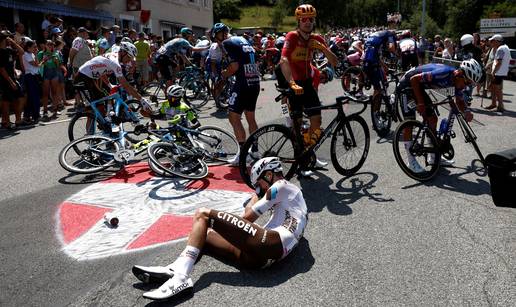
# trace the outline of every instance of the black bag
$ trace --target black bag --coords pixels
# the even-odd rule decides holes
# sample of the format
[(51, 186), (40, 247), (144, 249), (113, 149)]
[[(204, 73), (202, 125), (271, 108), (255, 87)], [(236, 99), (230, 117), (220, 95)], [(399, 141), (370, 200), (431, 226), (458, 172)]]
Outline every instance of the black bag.
[(509, 207), (516, 208), (516, 148), (488, 155), (486, 158), (486, 162), (488, 170), (488, 173), (491, 185), (491, 195), (496, 206)]

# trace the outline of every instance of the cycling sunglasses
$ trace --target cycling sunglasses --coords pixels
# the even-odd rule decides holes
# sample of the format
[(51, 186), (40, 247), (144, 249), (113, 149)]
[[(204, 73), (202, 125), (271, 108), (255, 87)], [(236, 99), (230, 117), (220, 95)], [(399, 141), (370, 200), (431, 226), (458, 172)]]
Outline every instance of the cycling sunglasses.
[(315, 18), (314, 18), (302, 17), (304, 18), (300, 18), (300, 20), (302, 23), (306, 23), (308, 22), (313, 23), (315, 22)]

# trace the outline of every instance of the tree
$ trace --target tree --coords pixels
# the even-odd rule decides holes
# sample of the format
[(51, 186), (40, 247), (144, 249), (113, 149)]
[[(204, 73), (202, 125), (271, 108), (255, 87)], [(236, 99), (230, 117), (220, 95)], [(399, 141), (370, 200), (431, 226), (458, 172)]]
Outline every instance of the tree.
[[(421, 17), (422, 13), (421, 10), (414, 12), (407, 20), (402, 21), (401, 28), (404, 29), (410, 29), (414, 33), (421, 33)], [(432, 18), (425, 13), (425, 28), (424, 37), (432, 37), (437, 34), (442, 34), (442, 30)]]
[(240, 0), (217, 0), (213, 2), (213, 7), (214, 21), (219, 22), (223, 19), (233, 19), (231, 20), (239, 19), (242, 12), (240, 5), (241, 5)]

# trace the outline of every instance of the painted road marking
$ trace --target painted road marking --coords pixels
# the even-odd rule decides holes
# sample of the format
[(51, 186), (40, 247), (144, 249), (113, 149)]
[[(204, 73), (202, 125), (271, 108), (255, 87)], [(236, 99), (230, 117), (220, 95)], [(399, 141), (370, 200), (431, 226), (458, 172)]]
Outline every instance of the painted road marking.
[[(164, 244), (181, 241), (187, 236), (191, 228), (193, 215), (198, 208), (205, 207), (235, 213), (241, 213), (243, 209), (242, 205), (253, 193), (239, 178), (238, 169), (225, 166), (210, 166), (210, 173), (207, 179), (196, 181), (180, 179), (166, 179), (154, 177), (146, 164), (135, 164), (128, 167), (123, 171), (105, 181), (91, 185), (70, 197), (60, 205), (58, 213), (58, 232), (66, 254), (78, 260), (86, 260), (107, 257)], [(111, 228), (103, 221), (103, 215), (108, 212), (118, 215), (120, 222), (117, 228)]]

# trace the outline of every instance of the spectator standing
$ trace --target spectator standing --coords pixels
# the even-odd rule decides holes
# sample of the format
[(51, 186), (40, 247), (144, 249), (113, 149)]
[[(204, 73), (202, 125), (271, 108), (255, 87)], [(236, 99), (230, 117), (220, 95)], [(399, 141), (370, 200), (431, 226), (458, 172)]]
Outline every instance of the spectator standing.
[(453, 44), (452, 40), (449, 38), (445, 38), (444, 43), (444, 48), (442, 52), (442, 57), (446, 59), (453, 59), (455, 55)]
[(491, 46), (497, 49), (494, 57), (494, 61), (492, 67), (493, 80), (492, 83), (492, 102), (490, 106), (486, 107), (486, 109), (495, 109), (500, 112), (504, 112), (503, 95), (502, 87), (504, 78), (507, 77), (509, 69), (509, 63), (511, 58), (509, 49), (507, 45), (503, 43), (503, 37), (499, 34), (495, 34), (490, 38)]
[(115, 44), (116, 38), (121, 35), (122, 35), (121, 31), (119, 26), (115, 24), (115, 25), (112, 26), (111, 29), (110, 35), (109, 42), (111, 46)]
[(60, 95), (59, 94), (60, 99), (58, 102), (58, 109), (60, 110), (64, 109), (64, 106), (69, 106), (70, 104), (66, 101), (65, 86), (65, 78), (67, 75), (67, 71), (64, 64), (62, 51), (65, 45), (63, 41), (58, 39), (55, 43), (55, 49), (59, 56), (60, 60), (61, 63), (57, 72), (58, 78), (58, 88)]
[(105, 27), (101, 27), (101, 37), (97, 40), (96, 45), (97, 49), (96, 51), (96, 55), (103, 55), (110, 47), (110, 42), (109, 44), (110, 36), (110, 31), (109, 29)]
[(23, 40), (24, 40), (25, 36), (24, 31), (25, 33), (25, 28), (23, 24), (18, 22), (18, 23), (15, 24), (15, 27), (14, 40), (17, 44), (21, 45)]
[(138, 39), (136, 30), (132, 29), (130, 31), (129, 29), (128, 36), (131, 40), (133, 42), (137, 41), (137, 39)]
[(136, 64), (136, 70), (140, 76), (140, 81), (141, 85), (146, 85), (148, 81), (148, 77), (150, 68), (149, 61), (151, 52), (150, 45), (145, 39), (145, 33), (140, 31), (139, 35), (139, 39), (133, 44), (137, 47)]
[[(23, 125), (21, 114), (23, 108), (20, 104), (18, 99), (22, 96), (20, 85), (16, 79), (14, 65), (15, 67), (15, 62), (24, 52), (22, 48), (13, 40), (13, 34), (7, 30), (0, 31), (0, 90), (2, 93), (1, 103), (2, 109), (2, 128), (10, 129), (14, 129), (19, 125)], [(12, 124), (9, 119), (11, 106), (14, 107), (16, 122), (16, 124)]]
[(485, 57), (485, 61), (484, 62), (486, 74), (486, 79), (484, 91), (483, 93), (484, 97), (487, 97), (487, 91), (491, 92), (492, 86), (492, 82), (493, 78), (492, 69), (493, 64), (496, 51), (496, 48), (488, 41), (486, 44), (489, 48)]
[(41, 30), (48, 30), (49, 28), (52, 24), (51, 19), (53, 18), (52, 14), (46, 14), (44, 17), (44, 19), (41, 25)]
[[(88, 61), (93, 58), (92, 51), (89, 46), (88, 40), (89, 36), (89, 31), (84, 27), (80, 27), (78, 30), (78, 36), (73, 40), (69, 55), (67, 67), (71, 67), (69, 74), (72, 74), (72, 77), (75, 78), (81, 66)], [(75, 103), (76, 109), (80, 103), (79, 95), (77, 93), (75, 96)]]
[(50, 118), (57, 118), (57, 115), (61, 115), (58, 109), (58, 102), (61, 101), (61, 94), (59, 86), (59, 81), (58, 70), (62, 63), (59, 54), (55, 50), (55, 42), (48, 40), (44, 50), (40, 51), (37, 57), (38, 61), (42, 63), (41, 70), (43, 78), (43, 93), (42, 97), (43, 109), (43, 121), (49, 121), (50, 119), (48, 115), (48, 101), (51, 94), (52, 96), (53, 114)]
[(40, 114), (40, 89), (39, 82), (40, 78), (39, 71), (39, 64), (36, 58), (37, 48), (37, 44), (32, 40), (26, 42), (24, 47), (25, 51), (23, 58), (23, 65), (25, 69), (24, 78), (24, 82), (27, 95), (27, 103), (25, 107), (24, 113), (24, 117), (30, 119), (35, 123), (39, 122)]

